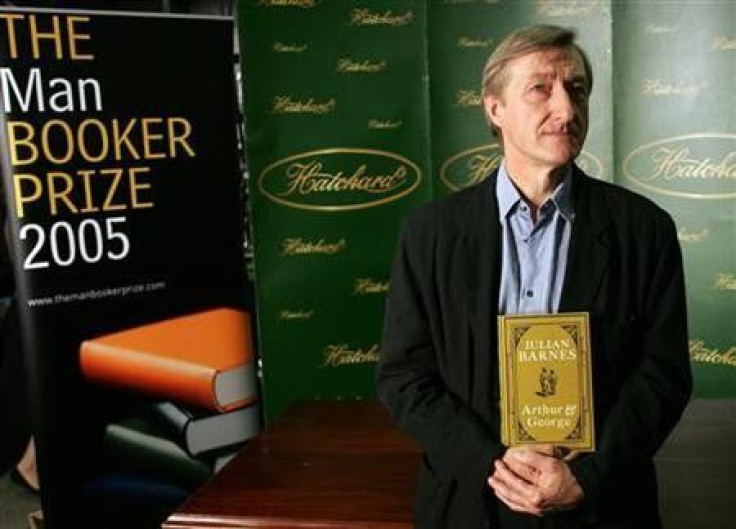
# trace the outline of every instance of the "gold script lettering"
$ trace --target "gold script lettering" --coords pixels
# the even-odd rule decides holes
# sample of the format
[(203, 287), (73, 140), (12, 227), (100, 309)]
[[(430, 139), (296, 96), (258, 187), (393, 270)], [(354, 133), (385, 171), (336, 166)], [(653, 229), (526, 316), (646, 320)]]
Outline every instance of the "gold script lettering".
[(730, 38), (722, 35), (715, 37), (713, 44), (713, 49), (720, 51), (736, 51), (736, 38)]
[(669, 83), (656, 79), (644, 79), (642, 87), (642, 95), (649, 97), (666, 97), (670, 96), (693, 97), (704, 91), (707, 86), (707, 82), (703, 81), (699, 83), (688, 83), (684, 81), (680, 81), (676, 83)]
[(482, 106), (482, 98), (479, 92), (475, 90), (459, 90), (456, 95), (456, 106), (462, 107), (477, 106)]
[(314, 314), (314, 310), (299, 310), (295, 311), (289, 310), (281, 310), (278, 317), (282, 320), (296, 320), (311, 319)]
[(677, 31), (679, 28), (676, 26), (666, 26), (650, 23), (645, 26), (645, 32), (652, 34), (672, 33)]
[(314, 8), (319, 2), (319, 0), (260, 0), (258, 4), (259, 6), (270, 7), (297, 7), (306, 9), (310, 8)]
[(414, 13), (410, 10), (403, 13), (395, 13), (391, 10), (387, 10), (382, 12), (376, 12), (366, 8), (358, 8), (351, 11), (349, 24), (357, 26), (379, 26), (381, 25), (399, 27), (397, 26), (405, 26), (411, 23), (414, 18)]
[(503, 157), (501, 153), (488, 156), (486, 155), (475, 155), (471, 157), (468, 163), (469, 165), (469, 178), (466, 185), (471, 185), (483, 181), (490, 173), (494, 169), (499, 166)]
[(286, 169), (286, 175), (289, 181), (287, 190), (279, 194), (285, 197), (294, 193), (302, 195), (314, 193), (332, 193), (360, 191), (375, 194), (389, 193), (403, 185), (407, 179), (407, 168), (403, 165), (398, 165), (392, 174), (366, 175), (368, 169), (365, 164), (360, 165), (350, 176), (344, 176), (342, 170), (334, 174), (323, 171), (323, 163), (317, 160), (312, 160), (305, 163), (294, 163)]
[(305, 101), (294, 100), (289, 96), (284, 96), (278, 95), (273, 98), (271, 113), (277, 114), (300, 113), (308, 113), (320, 115), (329, 113), (335, 110), (337, 104), (335, 99), (333, 98), (325, 102), (320, 103), (311, 98)]
[(273, 46), (274, 51), (281, 53), (302, 53), (308, 49), (308, 44), (290, 44), (279, 42), (275, 42)]
[(341, 252), (346, 248), (346, 243), (345, 239), (341, 239), (336, 242), (328, 243), (323, 239), (316, 241), (308, 241), (301, 238), (287, 238), (282, 241), (282, 245), (281, 255), (290, 256), (316, 254), (333, 255)]
[(337, 367), (345, 365), (354, 365), (359, 364), (374, 363), (379, 360), (379, 346), (375, 344), (365, 351), (361, 349), (352, 350), (347, 344), (331, 344), (326, 347), (324, 351), (324, 359), (322, 367)]
[(371, 294), (381, 294), (387, 292), (389, 289), (389, 281), (384, 282), (375, 280), (371, 278), (359, 278), (355, 280), (354, 289), (354, 294), (360, 295)]
[(596, 2), (584, 2), (580, 0), (539, 0), (538, 10), (540, 14), (546, 15), (552, 17), (561, 17), (565, 16), (572, 17), (580, 17), (588, 15), (592, 11), (595, 6)]
[(493, 43), (493, 39), (489, 38), (485, 39), (474, 38), (462, 36), (458, 38), (458, 47), (463, 48), (489, 48)]
[(736, 346), (732, 346), (728, 351), (722, 352), (715, 348), (708, 348), (703, 340), (690, 340), (689, 345), (689, 351), (691, 360), (695, 362), (719, 365), (725, 365), (736, 368)]
[(736, 291), (736, 276), (731, 273), (718, 273), (716, 276), (713, 287), (714, 290), (731, 290)]
[(341, 73), (378, 73), (382, 71), (386, 68), (387, 64), (386, 60), (374, 61), (367, 60), (359, 61), (355, 61), (349, 58), (342, 58), (338, 60), (337, 71)]
[(704, 229), (699, 232), (690, 231), (683, 227), (678, 230), (678, 237), (679, 241), (686, 243), (698, 243), (703, 242), (708, 235), (708, 230), (704, 228)]
[(403, 124), (403, 120), (393, 120), (369, 119), (367, 126), (368, 129), (379, 129), (377, 130), (386, 129), (397, 129), (401, 128)]
[(720, 160), (714, 160), (709, 157), (699, 159), (691, 155), (690, 147), (673, 148), (661, 147), (652, 154), (652, 160), (654, 164), (654, 170), (648, 179), (653, 180), (661, 179), (666, 181), (677, 180), (688, 180), (699, 179), (722, 180), (736, 179), (736, 152), (732, 151), (728, 153)]

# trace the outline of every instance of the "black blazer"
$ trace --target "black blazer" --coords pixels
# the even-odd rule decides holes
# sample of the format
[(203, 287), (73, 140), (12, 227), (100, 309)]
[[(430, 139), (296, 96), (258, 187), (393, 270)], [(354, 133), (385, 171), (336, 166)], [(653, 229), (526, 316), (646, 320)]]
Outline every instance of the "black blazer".
[(499, 441), (499, 401), (496, 322), (500, 275), (500, 230), (495, 190), (495, 172), (485, 182), (415, 211), (404, 224), (393, 266), (377, 380), (378, 394), (397, 424), (417, 439), (425, 450), (417, 487), (415, 520), (417, 528), (605, 527), (655, 529), (661, 526), (657, 502), (657, 487), (652, 458), (678, 420), (691, 394), (692, 382), (688, 354), (686, 307), (681, 253), (671, 218), (652, 202), (622, 188), (590, 178), (575, 167), (573, 177), (575, 216), (559, 312), (584, 311), (590, 312), (597, 451), (580, 457), (570, 465), (586, 496), (584, 506), (572, 512), (547, 516), (542, 520), (512, 512), (496, 499), (486, 482), (494, 459), (501, 457), (506, 449)]

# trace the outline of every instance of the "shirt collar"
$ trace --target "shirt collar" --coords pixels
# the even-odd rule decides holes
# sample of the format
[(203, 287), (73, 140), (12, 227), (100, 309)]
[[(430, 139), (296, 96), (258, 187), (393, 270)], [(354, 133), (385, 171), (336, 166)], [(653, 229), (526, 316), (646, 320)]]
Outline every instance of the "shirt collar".
[(501, 222), (505, 219), (515, 207), (521, 199), (521, 195), (509, 177), (504, 159), (501, 163), (498, 171), (496, 191), (497, 198), (499, 209), (499, 215)]
[[(511, 180), (506, 168), (505, 159), (499, 167), (497, 179), (496, 193), (499, 209), (499, 218), (502, 221), (511, 213), (522, 198), (518, 190)], [(555, 189), (548, 200), (553, 202), (560, 213), (566, 220), (571, 221), (574, 219), (574, 210), (572, 196), (572, 169), (570, 163), (565, 169), (563, 179)]]
[(568, 164), (561, 182), (555, 189), (548, 200), (553, 202), (560, 213), (567, 221), (572, 222), (574, 218), (574, 206), (572, 196), (572, 171), (571, 164)]

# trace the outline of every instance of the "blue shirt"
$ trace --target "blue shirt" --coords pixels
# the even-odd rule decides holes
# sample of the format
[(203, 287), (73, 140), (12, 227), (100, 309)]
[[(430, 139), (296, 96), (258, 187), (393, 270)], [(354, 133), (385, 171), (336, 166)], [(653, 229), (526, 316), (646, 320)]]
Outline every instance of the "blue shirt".
[(536, 314), (550, 314), (558, 311), (561, 297), (574, 214), (571, 189), (572, 185), (572, 172), (569, 165), (562, 180), (537, 212), (537, 222), (533, 222), (531, 210), (508, 175), (505, 163), (501, 163), (498, 174), (496, 190), (501, 228), (502, 267), (498, 306), (499, 314), (531, 313)]

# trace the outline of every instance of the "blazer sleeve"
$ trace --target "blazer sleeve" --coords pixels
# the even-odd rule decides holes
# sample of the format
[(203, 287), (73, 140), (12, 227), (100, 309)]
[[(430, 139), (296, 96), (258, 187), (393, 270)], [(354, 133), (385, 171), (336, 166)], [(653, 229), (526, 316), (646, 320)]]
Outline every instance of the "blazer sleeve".
[(571, 463), (571, 468), (585, 493), (587, 505), (595, 511), (599, 503), (604, 501), (613, 487), (625, 485), (625, 480), (636, 480), (637, 473), (646, 466), (679, 420), (692, 391), (692, 378), (689, 359), (685, 289), (682, 258), (674, 224), (667, 214), (655, 221), (653, 235), (640, 237), (637, 242), (640, 255), (646, 256), (638, 264), (641, 276), (638, 282), (642, 285), (641, 321), (637, 322), (635, 338), (629, 346), (638, 348), (638, 361), (621, 386), (616, 402), (606, 418), (598, 440), (596, 452), (582, 456)]
[(491, 430), (466, 403), (449, 389), (443, 378), (441, 364), (458, 360), (458, 355), (441, 349), (435, 340), (445, 332), (439, 327), (454, 319), (440, 317), (443, 312), (452, 311), (452, 307), (437, 307), (439, 297), (434, 292), (438, 273), (434, 261), (435, 234), (410, 219), (402, 231), (394, 261), (385, 315), (381, 354), (377, 369), (377, 393), (397, 424), (418, 440), (424, 449), (432, 471), (441, 479), (463, 481), (480, 491), (484, 490), (494, 460), (502, 456), (506, 448), (494, 440)]

